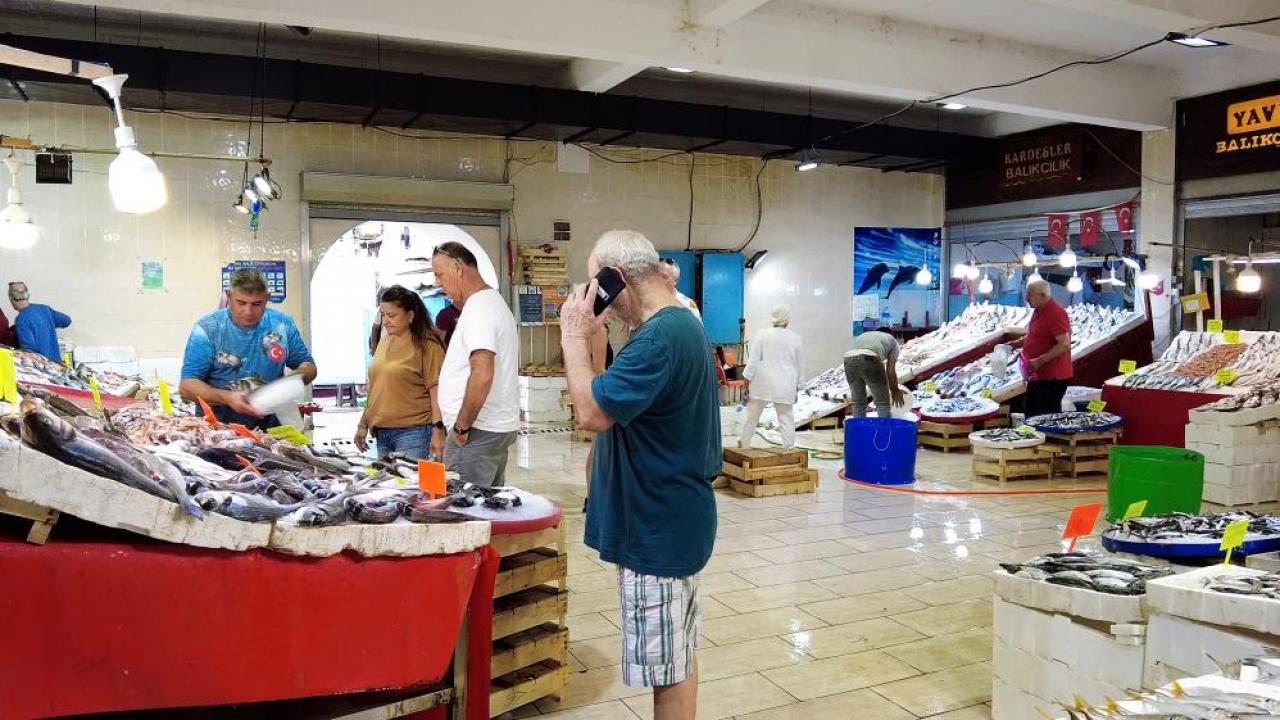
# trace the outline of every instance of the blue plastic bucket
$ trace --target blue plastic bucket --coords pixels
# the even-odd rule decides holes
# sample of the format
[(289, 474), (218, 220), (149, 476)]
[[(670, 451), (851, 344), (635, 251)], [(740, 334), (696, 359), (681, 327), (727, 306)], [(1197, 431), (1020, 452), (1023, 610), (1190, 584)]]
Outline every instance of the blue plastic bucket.
[(845, 423), (845, 473), (847, 478), (873, 484), (900, 485), (913, 483), (916, 458), (917, 428), (915, 423), (902, 419), (873, 417), (869, 418), (848, 418)]

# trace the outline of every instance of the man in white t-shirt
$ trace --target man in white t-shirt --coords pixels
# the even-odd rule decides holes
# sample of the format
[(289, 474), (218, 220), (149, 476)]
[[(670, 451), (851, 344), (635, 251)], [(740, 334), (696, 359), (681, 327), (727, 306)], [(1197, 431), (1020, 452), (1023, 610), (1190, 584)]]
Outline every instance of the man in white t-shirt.
[(519, 427), (518, 382), (518, 341), (516, 324), (510, 308), (499, 292), (486, 284), (479, 272), (474, 254), (460, 243), (448, 242), (436, 247), (431, 264), (437, 280), (449, 299), (462, 310), (444, 358), (439, 380), (439, 403), (444, 422), (437, 424), (436, 432), (447, 432), (445, 462), (449, 470), (459, 473), (462, 481), (490, 487), (504, 485), (508, 450), (516, 438)]
[(679, 291), (676, 287), (681, 275), (680, 266), (674, 262), (671, 258), (662, 258), (661, 263), (661, 268), (664, 278), (680, 304), (689, 309), (700, 322), (702, 321), (701, 314), (696, 302)]

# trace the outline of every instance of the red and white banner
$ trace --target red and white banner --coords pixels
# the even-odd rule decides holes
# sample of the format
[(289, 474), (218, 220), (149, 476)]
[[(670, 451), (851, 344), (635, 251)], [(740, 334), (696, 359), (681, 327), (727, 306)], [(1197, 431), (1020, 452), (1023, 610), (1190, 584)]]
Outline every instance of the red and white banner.
[(1117, 225), (1119, 232), (1130, 232), (1134, 229), (1133, 216), (1133, 203), (1130, 201), (1115, 207)]
[(1101, 221), (1101, 215), (1100, 211), (1095, 210), (1093, 211), (1081, 213), (1080, 218), (1080, 241), (1082, 247), (1091, 247), (1097, 244), (1099, 233), (1099, 225)]
[(1046, 242), (1048, 247), (1056, 249), (1063, 249), (1066, 245), (1068, 217), (1066, 214), (1052, 214), (1048, 216), (1048, 236)]

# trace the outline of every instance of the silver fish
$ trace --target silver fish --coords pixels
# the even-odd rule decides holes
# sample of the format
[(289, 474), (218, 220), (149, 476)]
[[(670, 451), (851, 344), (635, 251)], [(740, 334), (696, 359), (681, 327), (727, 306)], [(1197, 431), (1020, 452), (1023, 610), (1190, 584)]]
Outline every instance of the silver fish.
[(301, 504), (282, 505), (260, 495), (222, 490), (212, 490), (199, 493), (194, 497), (203, 509), (248, 522), (259, 522), (275, 520), (299, 508)]

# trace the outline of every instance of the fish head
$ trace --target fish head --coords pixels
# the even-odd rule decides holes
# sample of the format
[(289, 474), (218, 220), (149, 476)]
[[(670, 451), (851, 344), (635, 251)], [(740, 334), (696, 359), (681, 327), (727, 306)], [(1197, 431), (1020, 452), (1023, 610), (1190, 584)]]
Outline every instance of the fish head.
[(50, 411), (38, 401), (25, 397), (18, 406), (22, 417), (22, 433), (23, 439), (34, 445), (50, 442), (60, 443), (70, 441), (76, 437), (76, 430), (72, 425)]

